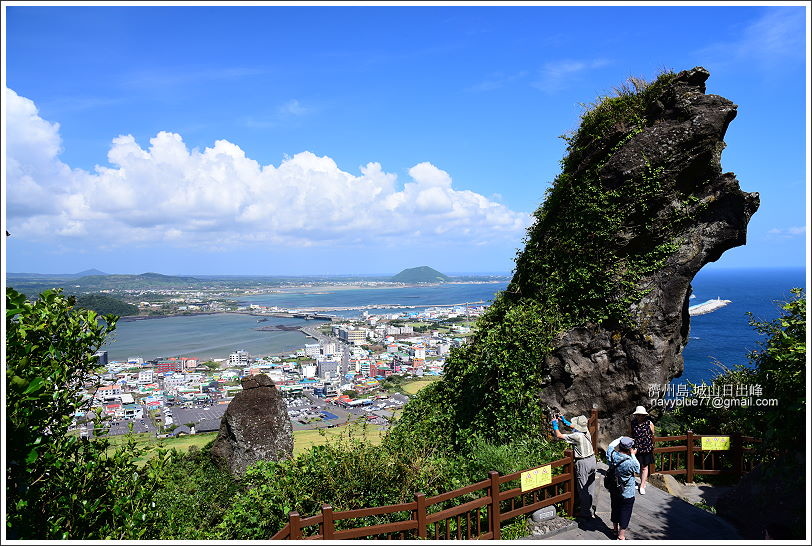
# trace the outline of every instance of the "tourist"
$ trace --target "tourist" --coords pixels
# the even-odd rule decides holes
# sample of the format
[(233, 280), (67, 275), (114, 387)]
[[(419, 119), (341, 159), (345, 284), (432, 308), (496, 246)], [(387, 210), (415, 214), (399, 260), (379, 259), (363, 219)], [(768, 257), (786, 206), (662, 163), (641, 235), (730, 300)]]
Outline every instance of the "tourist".
[[(575, 462), (574, 467), (576, 479), (576, 497), (579, 507), (579, 517), (589, 519), (594, 518), (595, 504), (594, 490), (596, 467), (596, 463), (591, 436), (588, 430), (588, 419), (583, 415), (575, 416), (571, 422), (559, 414), (552, 422), (553, 433), (556, 438), (565, 440), (573, 446)], [(574, 431), (569, 434), (562, 434), (559, 429), (559, 421)]]
[(641, 468), (639, 491), (641, 495), (646, 494), (646, 485), (649, 474), (650, 467), (654, 462), (654, 458), (653, 454), (654, 446), (653, 438), (654, 434), (654, 426), (646, 410), (643, 406), (638, 406), (632, 416), (632, 420), (630, 426), (630, 436), (634, 439), (636, 448), (638, 449), (637, 458)]
[(637, 451), (634, 447), (634, 440), (626, 435), (610, 443), (606, 451), (610, 467), (614, 466), (617, 478), (616, 482), (620, 486), (610, 488), (611, 520), (618, 540), (626, 540), (625, 534), (631, 518), (635, 497), (635, 484), (634, 475), (641, 470), (636, 455)]

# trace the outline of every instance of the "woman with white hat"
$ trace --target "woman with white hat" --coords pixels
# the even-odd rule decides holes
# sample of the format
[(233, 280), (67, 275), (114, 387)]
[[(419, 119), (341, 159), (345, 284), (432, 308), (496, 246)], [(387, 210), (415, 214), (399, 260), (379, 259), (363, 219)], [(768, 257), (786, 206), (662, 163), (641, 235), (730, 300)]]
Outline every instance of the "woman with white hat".
[(632, 415), (632, 420), (630, 426), (630, 436), (635, 440), (635, 445), (638, 449), (637, 455), (637, 459), (640, 465), (640, 475), (641, 479), (639, 490), (641, 495), (646, 494), (646, 485), (650, 467), (654, 462), (653, 452), (654, 446), (653, 438), (654, 434), (654, 426), (646, 410), (643, 406), (637, 406), (635, 411)]

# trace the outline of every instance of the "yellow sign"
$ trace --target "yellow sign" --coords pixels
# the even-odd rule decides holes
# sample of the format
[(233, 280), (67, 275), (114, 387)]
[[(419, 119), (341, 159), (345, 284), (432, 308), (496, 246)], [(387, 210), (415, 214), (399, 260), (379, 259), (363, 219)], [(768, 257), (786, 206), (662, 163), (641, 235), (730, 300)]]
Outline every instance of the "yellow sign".
[(546, 465), (541, 467), (521, 473), (521, 488), (522, 492), (528, 491), (545, 485), (549, 485), (552, 480), (551, 465)]
[(701, 439), (701, 450), (730, 450), (730, 436), (703, 436)]

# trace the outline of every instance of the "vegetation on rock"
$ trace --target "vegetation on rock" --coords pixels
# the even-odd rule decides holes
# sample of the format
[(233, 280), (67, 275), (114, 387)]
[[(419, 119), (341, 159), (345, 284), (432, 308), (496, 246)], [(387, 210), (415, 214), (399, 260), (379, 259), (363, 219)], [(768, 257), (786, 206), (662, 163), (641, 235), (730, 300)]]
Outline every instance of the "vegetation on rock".
[(617, 90), (616, 96), (604, 98), (582, 115), (580, 129), (566, 138), (568, 155), (562, 160), (562, 171), (551, 186), (541, 207), (534, 214), (535, 221), (528, 231), (524, 248), (517, 256), (514, 278), (479, 320), (477, 332), (469, 344), (453, 350), (446, 364), (444, 379), (425, 389), (408, 407), (392, 437), (398, 441), (441, 441), (457, 448), (476, 432), (499, 442), (538, 434), (542, 413), (538, 395), (548, 377), (542, 363), (556, 334), (579, 325), (595, 323), (619, 330), (631, 322), (630, 307), (644, 295), (638, 283), (643, 276), (659, 268), (676, 247), (675, 237), (686, 218), (668, 219), (659, 230), (649, 228), (669, 194), (663, 187), (674, 184), (660, 165), (649, 165), (629, 175), (624, 185), (610, 186), (601, 177), (602, 169), (625, 142), (643, 130), (658, 99), (676, 75), (668, 71), (649, 84), (637, 80)]

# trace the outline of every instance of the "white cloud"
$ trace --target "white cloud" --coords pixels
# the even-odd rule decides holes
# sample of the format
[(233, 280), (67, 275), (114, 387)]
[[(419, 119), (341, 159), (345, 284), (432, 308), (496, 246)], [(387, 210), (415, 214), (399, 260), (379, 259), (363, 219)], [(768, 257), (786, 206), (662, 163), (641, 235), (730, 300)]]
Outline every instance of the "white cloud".
[(533, 84), (534, 87), (546, 92), (555, 92), (565, 87), (571, 79), (586, 71), (602, 67), (610, 63), (608, 59), (595, 59), (587, 61), (575, 60), (562, 60), (546, 63), (539, 72), (539, 78)]
[(794, 227), (782, 228), (773, 228), (768, 231), (767, 235), (772, 238), (781, 238), (786, 239), (804, 236), (806, 232), (806, 226), (792, 226)]
[(287, 102), (279, 107), (278, 111), (280, 115), (295, 116), (299, 116), (307, 114), (310, 112), (310, 108), (308, 108), (303, 105), (296, 99), (292, 99)]
[(490, 74), (487, 79), (467, 88), (466, 91), (475, 92), (484, 92), (491, 91), (502, 88), (526, 77), (530, 73), (524, 70), (510, 74), (506, 74), (499, 72)]
[(93, 172), (70, 168), (59, 159), (61, 144), (58, 125), (41, 119), (33, 102), (6, 89), (8, 120), (7, 215), (9, 227), (20, 239), (49, 240), (64, 238), (87, 240), (88, 244), (109, 246), (156, 242), (215, 248), (266, 242), (279, 245), (368, 244), (409, 236), (410, 242), (441, 240), (475, 244), (498, 240), (516, 242), (530, 223), (530, 215), (510, 209), (475, 192), (454, 189), (451, 175), (427, 161), (409, 168), (409, 179), (399, 190), (397, 175), (385, 172), (379, 163), (371, 162), (354, 174), (342, 170), (332, 158), (305, 151), (286, 158), (277, 165), (263, 165), (247, 156), (236, 144), (220, 139), (204, 150), (189, 149), (179, 134), (161, 131), (143, 148), (130, 134), (113, 138), (107, 157), (110, 166), (97, 166)]
[(782, 61), (792, 59), (803, 61), (805, 57), (805, 9), (801, 6), (765, 8), (763, 15), (738, 31), (736, 40), (715, 43), (699, 51), (698, 56), (706, 58), (702, 62), (708, 65), (722, 65), (733, 61), (753, 63), (766, 71), (772, 71), (779, 67)]

